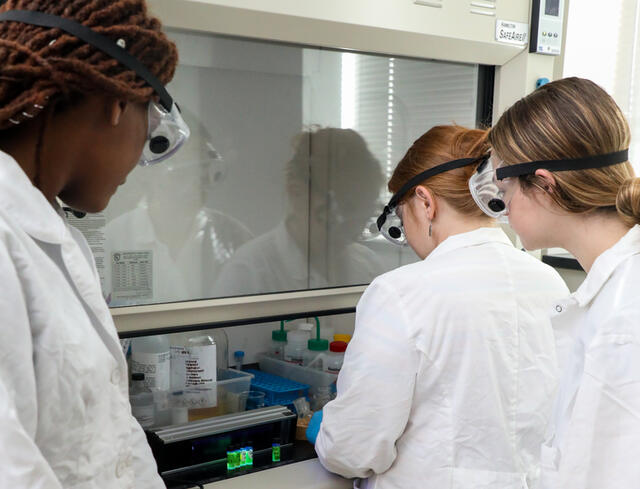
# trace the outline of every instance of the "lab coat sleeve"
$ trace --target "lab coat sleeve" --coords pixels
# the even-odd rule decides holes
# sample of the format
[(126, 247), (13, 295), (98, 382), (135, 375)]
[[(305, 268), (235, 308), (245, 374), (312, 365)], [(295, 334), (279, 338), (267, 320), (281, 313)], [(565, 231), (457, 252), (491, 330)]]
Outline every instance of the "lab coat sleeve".
[(415, 344), (410, 339), (409, 324), (399, 297), (390, 286), (377, 279), (366, 290), (357, 307), (355, 332), (346, 352), (344, 363), (337, 382), (337, 398), (325, 406), (323, 419), (315, 447), (320, 461), (326, 469), (349, 478), (358, 477), (363, 478), (382, 473), (389, 469), (396, 457), (396, 442), (403, 432), (408, 420), (412, 404), (419, 359)]
[[(640, 480), (640, 465), (637, 460), (638, 448), (640, 444), (640, 334), (611, 334), (600, 337), (586, 351), (584, 375), (576, 399), (569, 427), (565, 447), (561, 447), (559, 474), (559, 488), (578, 487), (585, 489), (615, 489), (637, 487)], [(604, 328), (610, 331), (632, 331), (638, 327), (637, 312), (615, 316), (615, 324)]]
[(136, 483), (135, 484), (136, 489), (164, 489), (165, 485), (158, 473), (156, 463), (148, 443), (145, 433), (135, 418), (131, 416), (130, 420), (132, 432), (133, 468), (134, 470)]
[(5, 246), (0, 241), (0, 282), (2, 286), (0, 297), (0, 385), (0, 488), (62, 489), (62, 486), (36, 444), (34, 439), (37, 426), (38, 411), (30, 325), (22, 287), (12, 260)]

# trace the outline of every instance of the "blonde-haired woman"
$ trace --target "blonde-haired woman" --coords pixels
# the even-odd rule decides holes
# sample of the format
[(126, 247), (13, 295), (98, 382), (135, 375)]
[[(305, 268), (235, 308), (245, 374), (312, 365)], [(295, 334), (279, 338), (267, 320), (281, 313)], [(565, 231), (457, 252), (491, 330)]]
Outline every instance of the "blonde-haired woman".
[(542, 451), (543, 488), (617, 489), (637, 487), (640, 482), (640, 467), (637, 456), (640, 445), (640, 193), (640, 184), (628, 159), (629, 127), (620, 109), (606, 92), (588, 79), (568, 78), (548, 84), (518, 102), (504, 113), (488, 137), (493, 148), (492, 163), (481, 169), (469, 182), (480, 204), (491, 217), (506, 214), (527, 249), (562, 247), (573, 253), (588, 274), (580, 288), (568, 299), (558, 300), (554, 307), (552, 321), (557, 332), (560, 357), (563, 372), (551, 422)]
[(555, 295), (569, 293), (555, 270), (515, 248), (500, 228), (476, 207), (467, 182), (487, 153), (486, 132), (454, 126), (436, 126), (416, 141), (395, 169), (388, 188), (395, 193), (377, 223), (389, 239), (402, 244), (405, 238), (422, 261), (380, 275), (366, 290), (357, 307), (355, 332), (337, 382), (337, 398), (315, 416), (308, 432), (323, 466), (346, 477), (369, 478), (357, 486), (370, 489), (405, 488), (439, 489), (448, 488), (523, 489), (537, 480), (540, 446), (551, 409), (551, 399), (557, 383), (553, 334), (547, 312)]

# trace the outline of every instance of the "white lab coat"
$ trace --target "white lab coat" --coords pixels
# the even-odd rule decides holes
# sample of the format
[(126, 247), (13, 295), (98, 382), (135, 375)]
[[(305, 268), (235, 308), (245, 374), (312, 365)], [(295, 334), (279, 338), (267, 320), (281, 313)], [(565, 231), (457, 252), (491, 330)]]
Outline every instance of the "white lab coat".
[(554, 298), (570, 293), (556, 271), (516, 248), (499, 228), (483, 228), (447, 238), (423, 261), (398, 268), (377, 278), (366, 290), (357, 307), (355, 332), (337, 382), (337, 398), (324, 407), (324, 417), (316, 444), (317, 453), (324, 467), (346, 477), (370, 478), (358, 487), (381, 489), (419, 487), (423, 489), (522, 489), (535, 486), (539, 473), (539, 453), (557, 382), (557, 368), (553, 336), (548, 313)]
[(635, 225), (620, 241), (597, 258), (582, 285), (568, 299), (555, 303), (552, 324), (558, 333), (563, 371), (546, 441), (542, 448), (543, 489), (569, 488), (590, 489), (628, 489), (640, 487), (640, 318), (640, 226)]
[(284, 221), (272, 230), (241, 246), (221, 270), (215, 289), (215, 296), (228, 296), (299, 290), (328, 287), (339, 285), (353, 285), (370, 283), (382, 270), (379, 259), (373, 251), (358, 242), (347, 243), (340, 249), (335, 249), (325, 271), (319, 271), (310, 266), (307, 250), (301, 250), (288, 231)]
[[(179, 250), (172, 250), (157, 237), (147, 204), (143, 200), (137, 207), (109, 222), (105, 229), (106, 238), (105, 249), (106, 253), (105, 288), (104, 293), (112, 306), (158, 303), (209, 298), (213, 297), (216, 281), (223, 266), (242, 244), (251, 240), (253, 236), (249, 230), (237, 220), (211, 208), (204, 207), (190, 211), (190, 216), (179, 215), (181, 219), (193, 217), (193, 223), (187, 233)], [(146, 296), (119, 297), (112, 280), (113, 255), (133, 251), (147, 252), (151, 259), (151, 293)]]
[(90, 250), (80, 233), (69, 226), (32, 184), (15, 161), (5, 153), (0, 154), (0, 311), (0, 488), (41, 489), (119, 489), (126, 488), (147, 489), (164, 487), (142, 430), (132, 415), (128, 399), (127, 368), (112, 319), (102, 295)]

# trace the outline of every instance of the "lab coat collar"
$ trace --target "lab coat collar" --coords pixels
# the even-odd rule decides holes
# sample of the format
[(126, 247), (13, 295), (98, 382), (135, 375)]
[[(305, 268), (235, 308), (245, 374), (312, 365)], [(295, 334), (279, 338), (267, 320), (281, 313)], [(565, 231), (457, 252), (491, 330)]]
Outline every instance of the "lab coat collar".
[(592, 301), (602, 288), (619, 265), (633, 255), (640, 253), (640, 225), (635, 225), (613, 246), (597, 257), (586, 278), (578, 289), (573, 295), (579, 306), (584, 307)]
[(56, 209), (46, 199), (40, 190), (35, 187), (14, 158), (0, 150), (0, 207), (18, 223), (27, 234), (41, 241), (53, 244), (61, 244), (67, 232), (65, 222)]
[(498, 242), (509, 246), (513, 246), (513, 244), (501, 228), (497, 227), (483, 227), (472, 231), (449, 236), (432, 251), (425, 260), (431, 259), (458, 249), (484, 244), (490, 242)]

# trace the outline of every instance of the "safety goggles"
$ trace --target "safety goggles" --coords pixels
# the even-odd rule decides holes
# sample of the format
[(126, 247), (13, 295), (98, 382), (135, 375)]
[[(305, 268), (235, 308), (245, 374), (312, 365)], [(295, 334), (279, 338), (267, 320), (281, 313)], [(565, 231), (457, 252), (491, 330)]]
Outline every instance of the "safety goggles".
[(190, 135), (190, 130), (181, 115), (177, 104), (173, 103), (169, 113), (164, 106), (153, 101), (150, 101), (148, 107), (148, 136), (141, 157), (139, 161), (139, 165), (146, 166), (154, 164), (164, 160), (174, 155), (188, 139)]
[(438, 174), (474, 164), (478, 162), (479, 158), (464, 158), (450, 161), (429, 169), (417, 175), (404, 184), (398, 192), (393, 195), (376, 221), (376, 225), (381, 234), (389, 241), (394, 244), (402, 246), (407, 244), (407, 241), (402, 222), (402, 200), (411, 189), (428, 179)]
[(152, 87), (157, 95), (158, 102), (150, 100), (148, 110), (148, 138), (138, 164), (147, 166), (164, 160), (174, 154), (186, 141), (190, 134), (189, 128), (183, 119), (178, 108), (162, 83), (136, 58), (126, 51), (126, 40), (120, 39), (116, 42), (92, 29), (70, 19), (40, 12), (27, 10), (10, 10), (0, 14), (0, 21), (10, 21), (39, 26), (59, 29), (82, 40), (115, 59), (126, 67), (132, 70)]
[(518, 187), (518, 177), (533, 174), (539, 169), (545, 169), (552, 172), (591, 169), (604, 167), (622, 163), (628, 161), (628, 149), (617, 152), (580, 158), (555, 160), (543, 160), (527, 162), (513, 165), (506, 165), (493, 156), (484, 160), (469, 181), (469, 188), (476, 203), (483, 212), (493, 218), (503, 218), (508, 214), (510, 202)]

